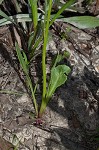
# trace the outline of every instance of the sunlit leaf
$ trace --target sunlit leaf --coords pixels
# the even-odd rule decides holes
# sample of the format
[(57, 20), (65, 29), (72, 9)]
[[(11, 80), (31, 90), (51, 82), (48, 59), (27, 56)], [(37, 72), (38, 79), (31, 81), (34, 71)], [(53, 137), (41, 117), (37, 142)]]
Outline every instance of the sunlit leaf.
[(65, 58), (69, 58), (70, 56), (70, 51), (69, 53), (66, 49), (64, 52), (64, 56)]
[[(9, 20), (8, 18), (4, 18), (0, 19), (0, 26), (1, 26), (13, 23), (14, 22), (28, 22), (32, 21), (32, 20), (29, 15), (30, 14), (17, 14), (19, 15), (9, 16)], [(2, 16), (1, 13), (0, 15)], [(11, 20), (10, 21), (10, 19), (11, 19)]]
[(8, 20), (6, 21), (11, 21), (9, 22), (16, 24), (15, 20), (14, 22), (13, 20), (14, 19), (12, 19), (8, 16), (1, 10), (0, 11), (0, 16), (4, 17), (4, 18)]
[(65, 83), (66, 79), (67, 81), (67, 76), (70, 72), (70, 68), (68, 66), (64, 65), (58, 65), (57, 67), (53, 67), (51, 71), (51, 77), (48, 90), (47, 97), (51, 97), (52, 95), (58, 87)]
[(77, 17), (76, 17), (62, 18), (58, 20), (61, 21), (69, 23), (77, 27), (82, 29), (89, 28), (94, 28), (99, 26), (99, 18), (90, 16), (79, 16)]
[(34, 29), (36, 29), (38, 22), (38, 15), (37, 4), (37, 0), (29, 0), (30, 6), (31, 7), (32, 19), (34, 25)]

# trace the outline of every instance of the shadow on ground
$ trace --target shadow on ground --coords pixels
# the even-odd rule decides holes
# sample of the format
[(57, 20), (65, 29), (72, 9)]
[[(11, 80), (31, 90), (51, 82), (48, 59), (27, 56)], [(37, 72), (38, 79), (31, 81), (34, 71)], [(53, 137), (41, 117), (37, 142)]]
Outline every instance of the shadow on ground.
[[(52, 137), (48, 140), (47, 138), (46, 143), (47, 144), (51, 146), (49, 147), (54, 147), (55, 149), (72, 150), (96, 150), (99, 146), (98, 140), (97, 142), (95, 139), (95, 137), (99, 136), (99, 134), (97, 131), (97, 130), (99, 127), (99, 99), (97, 95), (98, 88), (99, 82), (99, 78), (96, 76), (90, 71), (85, 66), (84, 71), (84, 73), (82, 75), (74, 77), (71, 77), (67, 83), (61, 88), (58, 90), (57, 91), (57, 98), (52, 101), (49, 105), (49, 106), (52, 110), (56, 112), (60, 115), (65, 119), (66, 118), (68, 119), (69, 129), (61, 127), (58, 127), (56, 126), (53, 131), (56, 134), (60, 137), (61, 145), (59, 145), (59, 143), (57, 139), (54, 140), (56, 141), (51, 141)], [(62, 100), (63, 104), (64, 104), (64, 108), (63, 108), (60, 106), (59, 108), (58, 99)], [(61, 148), (58, 147), (60, 146)], [(96, 108), (95, 106), (96, 104)]]

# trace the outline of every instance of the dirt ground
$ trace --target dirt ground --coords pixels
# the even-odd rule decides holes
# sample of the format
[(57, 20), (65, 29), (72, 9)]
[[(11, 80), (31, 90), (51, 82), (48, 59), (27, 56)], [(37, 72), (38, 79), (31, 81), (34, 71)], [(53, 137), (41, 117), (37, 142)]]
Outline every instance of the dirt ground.
[[(9, 27), (3, 27), (0, 31), (4, 30), (4, 34), (2, 33), (2, 37), (0, 40), (0, 88), (2, 91), (5, 90), (9, 92), (14, 91), (17, 93), (0, 94), (0, 132), (1, 140), (0, 145), (1, 150), (5, 150), (13, 145), (19, 148), (19, 150), (29, 150), (38, 149), (43, 150), (47, 149), (68, 150), (96, 150), (99, 146), (99, 145), (95, 138), (98, 134), (97, 130), (99, 127), (99, 88), (98, 90), (99, 82), (99, 75), (98, 77), (99, 69), (99, 62), (98, 58), (99, 54), (99, 40), (98, 35), (95, 34), (96, 30), (89, 31), (90, 33), (83, 31), (77, 29), (73, 27), (71, 32), (69, 34), (68, 40), (64, 39), (61, 39), (57, 36), (53, 36), (47, 49), (52, 51), (51, 52), (53, 56), (57, 51), (62, 51), (66, 50), (70, 51), (71, 55), (69, 59), (64, 61), (63, 63), (68, 64), (72, 68), (72, 72), (68, 78), (68, 82), (57, 90), (53, 98), (49, 104), (43, 117), (43, 126), (35, 126), (33, 118), (31, 118), (29, 114), (34, 111), (34, 109), (31, 100), (28, 95), (22, 79), (23, 77), (22, 73), (20, 78), (20, 71), (18, 71), (18, 66), (17, 59), (15, 55), (15, 51), (13, 48), (13, 43), (11, 46), (11, 33)], [(40, 55), (37, 57), (38, 62), (34, 61), (35, 66), (41, 62)], [(32, 74), (36, 79), (36, 70), (32, 69)], [(40, 93), (38, 93), (38, 99), (40, 99)], [(62, 28), (66, 27), (65, 23)], [(91, 35), (95, 35), (95, 38)], [(39, 67), (38, 72), (39, 74)]]
[[(66, 32), (66, 37), (58, 34), (57, 31), (57, 24), (55, 25), (56, 29), (51, 29), (52, 36), (49, 43), (47, 47), (48, 54), (47, 67), (47, 73), (49, 73), (49, 65), (54, 55), (58, 52), (63, 53), (66, 49), (71, 54), (69, 59), (65, 59), (62, 63), (66, 64), (70, 66), (72, 71), (68, 78), (68, 80), (62, 87), (58, 88), (52, 99), (49, 104), (43, 117), (43, 122), (41, 126), (35, 125), (35, 120), (31, 114), (35, 111), (30, 97), (24, 82), (24, 76), (20, 68), (14, 47), (14, 41), (12, 31), (13, 26), (12, 25), (0, 27), (0, 150), (13, 150), (14, 145), (18, 150), (97, 150), (99, 147), (99, 143), (96, 139), (99, 135), (99, 28), (88, 30), (90, 29), (81, 30), (73, 26), (67, 25), (69, 24), (59, 23), (58, 29), (61, 33), (69, 27), (72, 29), (68, 32)], [(31, 65), (31, 74), (33, 77), (35, 82), (38, 80), (37, 75), (41, 78), (41, 68), (39, 67), (41, 64), (41, 54), (39, 54), (35, 59)], [(40, 101), (41, 91), (41, 85), (38, 86), (37, 92), (37, 96), (38, 102)], [(97, 15), (98, 11), (95, 12)]]

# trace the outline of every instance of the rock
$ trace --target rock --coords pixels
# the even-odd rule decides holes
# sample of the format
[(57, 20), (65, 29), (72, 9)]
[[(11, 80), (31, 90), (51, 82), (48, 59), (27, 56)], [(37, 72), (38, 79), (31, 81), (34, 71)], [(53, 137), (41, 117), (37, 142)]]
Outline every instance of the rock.
[(27, 103), (29, 100), (29, 98), (27, 94), (23, 94), (18, 100), (17, 98), (17, 102), (20, 103)]

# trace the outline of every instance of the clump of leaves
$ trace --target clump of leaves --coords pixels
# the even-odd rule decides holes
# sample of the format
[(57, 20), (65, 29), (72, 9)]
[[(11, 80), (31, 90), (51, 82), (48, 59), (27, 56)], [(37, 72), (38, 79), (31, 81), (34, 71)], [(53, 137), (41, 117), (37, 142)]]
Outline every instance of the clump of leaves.
[[(69, 23), (79, 28), (91, 28), (99, 26), (99, 19), (95, 17), (88, 16), (84, 16), (64, 18), (61, 14), (64, 10), (72, 6), (75, 2), (75, 0), (70, 0), (64, 4), (60, 3), (60, 1), (59, 0), (55, 0), (54, 2), (52, 0), (46, 0), (44, 4), (44, 8), (39, 14), (38, 11), (38, 1), (36, 0), (28, 0), (28, 5), (29, 13), (27, 14), (18, 14), (15, 16), (7, 16), (4, 12), (0, 10), (0, 15), (4, 17), (5, 18), (0, 19), (0, 26), (7, 24), (13, 23), (15, 26), (19, 27), (19, 22), (21, 22), (24, 29), (25, 29), (26, 24), (23, 24), (27, 22), (32, 22), (33, 29), (30, 34), (28, 42), (28, 57), (25, 51), (25, 50), (20, 47), (16, 41), (15, 45), (17, 54), (20, 64), (21, 68), (22, 68), (25, 75), (25, 79), (28, 87), (30, 89), (35, 109), (36, 115), (37, 118), (42, 117), (43, 114), (50, 100), (58, 87), (59, 87), (67, 81), (68, 75), (70, 73), (71, 69), (67, 66), (64, 64), (59, 66), (59, 62), (65, 57), (69, 57), (69, 53), (67, 52), (62, 55), (63, 54), (58, 54), (52, 66), (50, 73), (50, 78), (47, 85), (46, 64), (46, 53), (47, 53), (46, 49), (48, 41), (49, 29), (52, 24), (56, 21), (61, 21)], [(42, 77), (43, 81), (42, 98), (40, 109), (39, 108), (35, 97), (36, 85), (33, 85), (32, 81), (29, 74), (30, 63), (31, 63), (36, 51), (39, 50), (39, 47), (41, 43), (43, 43), (42, 50), (42, 72), (43, 76)], [(54, 3), (54, 6), (59, 10), (53, 15), (51, 14), (53, 3)], [(17, 7), (18, 13), (21, 9), (18, 9), (19, 5), (17, 0)], [(2, 0), (0, 1), (2, 4), (3, 0)], [(58, 9), (60, 6), (62, 8)]]
[[(43, 79), (43, 87), (42, 100), (40, 110), (38, 110), (38, 106), (36, 100), (35, 95), (32, 84), (31, 80), (29, 76), (29, 60), (28, 62), (27, 57), (23, 50), (21, 52), (17, 42), (16, 45), (16, 49), (18, 58), (20, 62), (20, 64), (26, 76), (26, 78), (28, 85), (29, 86), (31, 91), (34, 104), (36, 112), (36, 116), (38, 117), (42, 117), (42, 115), (44, 112), (49, 101), (57, 88), (63, 84), (64, 84), (67, 79), (67, 75), (69, 74), (70, 70), (70, 68), (68, 66), (64, 65), (57, 65), (57, 63), (58, 63), (63, 59), (65, 55), (64, 56), (60, 55), (57, 55), (56, 59), (51, 69), (50, 79), (49, 81), (48, 88), (46, 85), (46, 63), (45, 65), (46, 57), (46, 48), (48, 40), (48, 34), (50, 23), (50, 17), (52, 5), (52, 1), (48, 1), (50, 2), (46, 2), (46, 6), (45, 9), (48, 8), (48, 10), (45, 10), (44, 22), (42, 23), (44, 27), (43, 34), (43, 38), (44, 38), (43, 42), (42, 55), (42, 63)], [(37, 28), (37, 24), (36, 22), (34, 33)], [(37, 20), (35, 21), (37, 22)], [(34, 18), (33, 19), (34, 21)]]

